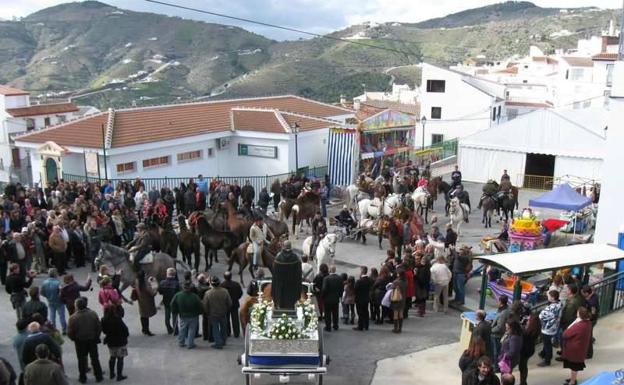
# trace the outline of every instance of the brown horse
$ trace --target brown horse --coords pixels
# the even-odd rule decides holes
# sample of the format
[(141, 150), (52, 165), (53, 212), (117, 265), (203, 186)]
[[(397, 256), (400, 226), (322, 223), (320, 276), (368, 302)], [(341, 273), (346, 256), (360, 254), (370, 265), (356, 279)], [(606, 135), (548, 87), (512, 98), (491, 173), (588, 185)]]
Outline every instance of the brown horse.
[(229, 231), (238, 237), (241, 242), (245, 241), (248, 237), (250, 229), (252, 225), (252, 221), (246, 218), (241, 214), (236, 211), (231, 201), (226, 201), (221, 204), (227, 209), (227, 226)]
[[(253, 280), (255, 276), (252, 266), (252, 261), (253, 253), (248, 253), (248, 249), (250, 245), (250, 242), (244, 242), (234, 249), (229, 256), (228, 267), (228, 271), (231, 271), (235, 262), (239, 265), (239, 273), (241, 285), (244, 285), (243, 274), (246, 267), (249, 266), (249, 271)], [(282, 244), (281, 239), (276, 237), (267, 245), (262, 249), (262, 265), (267, 268), (272, 272), (273, 264), (274, 259), (281, 249)]]
[(427, 189), (431, 198), (429, 202), (430, 206), (430, 209), (433, 210), (433, 205), (436, 200), (437, 202), (439, 187), (442, 181), (442, 177), (438, 176), (431, 179), (430, 180), (427, 185)]
[(218, 250), (223, 249), (226, 255), (229, 259), (233, 250), (242, 242), (238, 235), (229, 231), (221, 231), (213, 228), (204, 216), (198, 218), (197, 223), (197, 227), (200, 240), (204, 247), (204, 254), (206, 266), (206, 271), (212, 267), (213, 260), (218, 263)]
[(305, 220), (310, 227), (310, 221), (320, 209), (320, 195), (312, 191), (303, 194), (296, 199), (296, 203), (292, 207), (293, 222), (292, 223), (292, 232), (295, 236), (296, 240), (298, 236), (298, 229), (303, 228), (303, 221)]
[(409, 220), (409, 239), (412, 240), (415, 238), (424, 236), (424, 226), (422, 217), (418, 213), (414, 212)]
[(171, 256), (175, 259), (177, 258), (177, 253), (179, 242), (178, 237), (172, 226), (171, 221), (164, 221), (164, 227), (159, 227), (158, 234), (159, 232), (160, 245), (162, 250), (161, 251)]
[[(190, 266), (194, 266), (195, 270), (198, 270), (200, 259), (200, 243), (199, 236), (188, 228), (186, 223), (186, 219), (184, 215), (178, 215), (179, 233), (179, 248), (185, 262)], [(195, 264), (192, 263), (192, 257), (193, 253), (195, 257)]]
[(382, 241), (384, 237), (389, 239), (390, 244), (391, 248), (400, 259), (401, 255), (401, 251), (403, 244), (403, 229), (402, 222), (398, 219), (385, 216), (379, 221), (378, 235), (379, 247), (382, 250)]

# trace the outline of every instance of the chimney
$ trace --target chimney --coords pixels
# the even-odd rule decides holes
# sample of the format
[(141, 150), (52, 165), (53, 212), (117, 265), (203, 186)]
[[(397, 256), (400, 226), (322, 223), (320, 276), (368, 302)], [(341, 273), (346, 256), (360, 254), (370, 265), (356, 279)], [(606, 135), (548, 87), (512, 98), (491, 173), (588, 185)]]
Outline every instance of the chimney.
[(356, 99), (354, 99), (353, 107), (356, 111), (360, 110), (360, 101)]
[(340, 105), (344, 106), (346, 103), (346, 99), (344, 95), (342, 93), (340, 96)]

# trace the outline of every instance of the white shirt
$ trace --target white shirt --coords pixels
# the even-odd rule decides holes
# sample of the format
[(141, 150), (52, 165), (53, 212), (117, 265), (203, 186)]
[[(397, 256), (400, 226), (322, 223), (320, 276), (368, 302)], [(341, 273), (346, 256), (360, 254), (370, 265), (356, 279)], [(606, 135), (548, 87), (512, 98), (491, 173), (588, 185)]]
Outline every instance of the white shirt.
[(450, 270), (446, 264), (439, 263), (435, 262), (430, 269), (431, 273), (431, 279), (436, 285), (440, 285), (444, 286), (449, 284), (451, 280), (452, 274)]

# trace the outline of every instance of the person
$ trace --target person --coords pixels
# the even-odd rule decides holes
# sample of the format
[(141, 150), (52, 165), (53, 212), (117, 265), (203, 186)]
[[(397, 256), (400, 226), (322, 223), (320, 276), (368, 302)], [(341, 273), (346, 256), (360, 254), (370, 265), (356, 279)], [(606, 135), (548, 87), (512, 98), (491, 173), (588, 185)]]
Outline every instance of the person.
[(32, 284), (35, 274), (32, 272), (28, 272), (25, 276), (20, 273), (21, 271), (20, 265), (16, 263), (12, 263), (9, 268), (10, 274), (6, 277), (5, 286), (6, 292), (9, 294), (11, 303), (16, 313), (18, 320), (22, 318), (22, 308), (26, 300), (26, 288), (29, 288)]
[(520, 379), (520, 385), (527, 385), (528, 371), (528, 362), (535, 352), (535, 347), (541, 330), (540, 325), (540, 321), (537, 313), (531, 311), (530, 307), (527, 303), (524, 308), (524, 314), (522, 318), (522, 346), (519, 363)]
[(232, 306), (232, 301), (228, 292), (225, 288), (221, 287), (218, 277), (213, 276), (210, 281), (212, 288), (205, 293), (203, 300), (204, 310), (205, 314), (209, 317), (213, 336), (215, 343), (211, 346), (216, 349), (222, 349), (227, 340), (227, 335), (226, 328), (227, 324), (226, 319), (228, 312)]
[[(522, 349), (522, 328), (516, 317), (510, 317), (505, 324), (505, 333), (501, 340), (501, 348), (498, 357), (498, 362), (505, 360), (510, 368), (509, 372), (503, 372), (506, 373), (511, 373), (518, 364), (519, 362)], [(505, 369), (501, 367), (499, 368), (502, 372)]]
[(252, 207), (254, 198), (255, 198), (255, 191), (249, 180), (245, 180), (245, 184), (241, 189), (241, 198), (243, 205), (249, 209)]
[[(416, 268), (414, 269), (415, 273), (413, 281), (415, 284), (415, 302), (418, 310), (418, 314), (420, 317), (424, 317), (426, 310), (426, 302), (429, 296), (429, 289), (431, 281), (431, 266), (426, 258), (422, 255), (418, 255), (416, 259)], [(409, 293), (407, 293), (407, 300), (409, 301)]]
[(19, 319), (16, 323), (17, 334), (13, 337), (12, 341), (12, 345), (16, 353), (21, 370), (23, 371), (24, 367), (23, 358), (23, 349), (25, 341), (29, 334), (27, 329), (29, 325), (28, 321), (24, 319)]
[(43, 344), (47, 345), (51, 353), (52, 360), (62, 365), (62, 352), (60, 347), (54, 340), (50, 334), (42, 332), (41, 326), (38, 322), (34, 321), (27, 325), (28, 334), (24, 341), (22, 349), (21, 361), (22, 361), (24, 368), (32, 362), (36, 360), (35, 350), (38, 345)]
[(154, 277), (150, 277), (146, 279), (145, 272), (141, 270), (137, 275), (137, 278), (135, 282), (131, 297), (132, 300), (138, 301), (140, 319), (142, 331), (143, 334), (150, 337), (155, 335), (150, 331), (149, 324), (149, 318), (153, 317), (157, 312), (154, 298), (157, 292), (152, 286), (153, 284), (157, 284)]
[[(579, 308), (583, 305), (585, 301), (580, 295), (578, 286), (574, 282), (570, 281), (570, 282), (566, 284), (564, 292), (566, 293), (566, 299), (563, 306), (561, 313), (560, 324), (560, 330), (564, 331), (576, 320), (577, 316), (577, 312)], [(563, 357), (558, 357), (554, 360), (559, 361), (563, 361)], [(566, 341), (561, 341), (562, 346)]]
[[(387, 266), (383, 265), (374, 281), (371, 293), (372, 311), (372, 317), (376, 324), (382, 324), (386, 314), (383, 309), (382, 302), (386, 292), (386, 286), (392, 282), (392, 279), (389, 270)], [(374, 273), (374, 269), (370, 271)]]
[(314, 276), (314, 267), (309, 261), (307, 256), (303, 255), (301, 258), (302, 264), (302, 281), (310, 283), (313, 280)]
[(342, 279), (336, 272), (336, 268), (333, 264), (329, 269), (329, 274), (323, 279), (321, 292), (321, 296), (323, 300), (325, 313), (325, 326), (324, 330), (331, 333), (331, 329), (338, 330), (339, 326), (338, 314), (339, 310), (339, 304), (344, 288)]
[(479, 336), (473, 335), (470, 340), (468, 348), (463, 352), (459, 360), (459, 367), (463, 375), (469, 371), (477, 368), (477, 363), (480, 358), (487, 355), (485, 341), (480, 338)]
[(456, 233), (451, 223), (446, 224), (446, 235), (444, 238), (444, 244), (447, 250), (450, 246), (455, 247), (458, 237), (457, 231)]
[(227, 271), (224, 274), (224, 282), (220, 285), (227, 290), (232, 301), (232, 305), (226, 318), (227, 322), (227, 333), (228, 337), (233, 334), (235, 338), (239, 338), (240, 334), (240, 327), (239, 314), (240, 300), (243, 294), (241, 285), (237, 282), (232, 280), (232, 273)]
[(109, 306), (121, 306), (121, 299), (119, 294), (117, 290), (113, 287), (111, 278), (105, 276), (100, 282), (100, 289), (98, 293), (98, 300), (103, 309)]
[(501, 385), (515, 385), (515, 378), (513, 374), (509, 373), (506, 373), (501, 375)]
[(127, 378), (123, 373), (124, 363), (124, 358), (128, 353), (127, 348), (129, 333), (128, 327), (124, 322), (118, 307), (110, 305), (104, 307), (104, 315), (101, 321), (101, 327), (105, 337), (103, 342), (109, 348), (109, 371), (110, 379), (116, 378), (117, 381), (121, 381)]
[(473, 330), (472, 336), (477, 337), (484, 341), (485, 349), (485, 355), (491, 356), (492, 352), (491, 345), (491, 326), (490, 322), (486, 320), (486, 312), (480, 309), (476, 311), (475, 317), (477, 323)]
[(312, 229), (313, 237), (312, 244), (310, 252), (310, 255), (316, 255), (316, 248), (320, 242), (327, 233), (327, 225), (324, 217), (322, 216), (320, 211), (317, 211), (312, 221)]
[(355, 283), (354, 290), (355, 288), (355, 303), (358, 319), (357, 327), (354, 327), (353, 330), (361, 331), (369, 329), (369, 305), (373, 283), (372, 279), (368, 275), (368, 268), (365, 266), (360, 266), (360, 277)]
[(271, 292), (273, 300), (277, 308), (284, 309), (294, 309), (296, 302), (300, 299), (302, 279), (302, 268), (301, 261), (297, 255), (292, 251), (292, 245), (290, 241), (285, 241), (281, 252), (276, 257), (273, 264), (273, 279)]
[(563, 344), (562, 349), (563, 367), (570, 370), (570, 379), (566, 382), (570, 385), (577, 385), (577, 378), (578, 372), (584, 370), (585, 366), (585, 361), (592, 337), (591, 315), (587, 309), (580, 306), (577, 312), (577, 317), (565, 330), (562, 335)]
[(100, 343), (101, 325), (100, 320), (96, 313), (87, 307), (87, 300), (84, 296), (75, 300), (76, 312), (69, 318), (67, 334), (70, 339), (74, 342), (77, 357), (79, 372), (79, 383), (86, 383), (88, 364), (87, 359), (90, 358), (94, 376), (97, 382), (103, 381), (103, 374), (98, 355), (98, 344)]
[(23, 305), (22, 312), (22, 316), (24, 319), (31, 320), (33, 315), (37, 313), (44, 317), (44, 319), (48, 319), (48, 309), (46, 305), (40, 300), (39, 291), (39, 287), (35, 286), (29, 287), (29, 294), (30, 300)]
[(346, 228), (347, 234), (349, 234), (352, 229), (356, 227), (356, 223), (346, 205), (343, 205), (342, 209), (339, 213), (335, 218), (339, 224), (339, 225), (347, 227)]
[(431, 272), (431, 281), (434, 285), (434, 292), (433, 311), (437, 313), (440, 309), (440, 303), (442, 306), (442, 310), (445, 314), (448, 309), (448, 286), (453, 275), (447, 265), (446, 259), (443, 255), (439, 255), (436, 259), (436, 261), (432, 266), (430, 270)]
[(174, 313), (172, 318), (171, 304), (174, 297), (180, 290), (180, 286), (176, 270), (173, 268), (168, 268), (166, 272), (166, 278), (160, 281), (158, 289), (158, 293), (162, 295), (162, 299), (165, 311), (165, 324), (168, 334), (172, 334), (176, 331), (178, 326), (176, 315)]
[(43, 344), (38, 344), (35, 349), (36, 360), (32, 362), (25, 367), (23, 377), (24, 385), (70, 385), (60, 365), (49, 359), (50, 351), (47, 345)]
[(256, 269), (258, 265), (258, 258), (262, 258), (263, 247), (267, 240), (263, 231), (262, 232), (263, 225), (263, 221), (262, 217), (257, 216), (255, 219), (253, 224), (250, 228), (249, 233), (249, 239), (251, 240), (253, 248), (252, 269)]
[(313, 282), (313, 290), (318, 304), (319, 312), (319, 319), (324, 319), (324, 310), (325, 308), (323, 300), (322, 289), (324, 280), (329, 274), (329, 268), (327, 264), (323, 263), (319, 266), (319, 273), (314, 277)]
[(152, 247), (153, 241), (150, 234), (146, 229), (145, 223), (140, 223), (136, 226), (137, 232), (135, 235), (135, 239), (129, 242), (126, 246), (133, 257), (133, 264), (135, 271), (139, 272), (140, 268), (140, 263), (143, 258), (150, 252)]
[(451, 190), (455, 189), (457, 186), (461, 185), (462, 179), (462, 174), (460, 170), (459, 172), (459, 168), (458, 165), (455, 165), (454, 170), (451, 174), (451, 178), (452, 182), (451, 186)]
[(501, 344), (501, 340), (506, 330), (506, 325), (509, 315), (508, 297), (504, 294), (499, 296), (497, 306), (498, 304), (497, 312), (494, 319), (492, 323), (491, 334), (491, 339), (492, 357), (498, 358)]
[(453, 261), (453, 267), (452, 271), (453, 275), (453, 288), (455, 292), (455, 296), (453, 302), (459, 305), (463, 305), (465, 302), (465, 287), (467, 275), (472, 265), (469, 248), (465, 247), (462, 247), (459, 252), (452, 250), (454, 256)]
[(510, 176), (508, 174), (507, 169), (504, 169), (500, 180), (502, 184), (505, 181), (510, 181)]
[(191, 350), (196, 347), (194, 340), (197, 334), (199, 325), (199, 317), (203, 311), (202, 302), (198, 295), (193, 290), (193, 284), (189, 281), (185, 281), (183, 285), (183, 290), (175, 294), (171, 302), (171, 309), (172, 313), (178, 316), (179, 328), (178, 341), (179, 347), (186, 347)]
[(490, 358), (486, 356), (482, 356), (477, 362), (477, 368), (467, 371), (462, 377), (462, 385), (500, 385), (500, 382), (498, 378), (494, 373), (492, 362)]
[(349, 275), (344, 282), (343, 289), (342, 301), (343, 309), (343, 320), (344, 324), (348, 324), (355, 325), (355, 277)]
[(60, 274), (65, 274), (66, 260), (67, 242), (64, 238), (61, 233), (61, 228), (57, 225), (53, 227), (52, 233), (49, 237), (48, 241), (48, 245), (52, 252), (54, 265), (56, 267)]
[(258, 205), (261, 209), (262, 213), (266, 215), (267, 211), (270, 201), (270, 197), (266, 187), (263, 187), (259, 195), (258, 204)]
[(393, 333), (402, 333), (403, 317), (403, 311), (405, 306), (406, 298), (407, 283), (405, 279), (405, 270), (401, 268), (397, 270), (397, 278), (393, 282), (391, 288), (392, 292), (390, 296), (390, 309), (393, 311), (392, 318), (394, 325)]
[(559, 299), (559, 291), (555, 290), (550, 290), (548, 293), (548, 300), (549, 304), (539, 313), (539, 318), (541, 322), (541, 331), (543, 344), (543, 348), (539, 355), (544, 360), (537, 364), (540, 367), (550, 366), (553, 355), (553, 341), (559, 330), (562, 305)]
[(0, 385), (16, 385), (17, 377), (16, 373), (11, 364), (4, 358), (0, 356)]
[(48, 318), (55, 329), (57, 325), (56, 323), (57, 313), (63, 333), (65, 336), (67, 327), (65, 315), (65, 306), (61, 300), (60, 295), (60, 281), (58, 278), (58, 273), (56, 268), (50, 268), (48, 272), (48, 278), (42, 283), (40, 291), (42, 296), (47, 299), (48, 307)]
[(597, 295), (590, 286), (586, 285), (581, 288), (581, 294), (585, 300), (584, 307), (589, 311), (591, 324), (592, 324), (592, 337), (587, 357), (589, 359), (593, 358), (593, 346), (595, 338), (593, 336), (593, 330), (596, 326), (599, 315), (599, 299)]
[(81, 285), (76, 282), (72, 274), (66, 274), (63, 278), (63, 285), (60, 289), (60, 299), (65, 305), (67, 309), (70, 316), (74, 314), (75, 310), (75, 302), (80, 296), (80, 292), (89, 290), (92, 282), (90, 274), (87, 276), (87, 280), (85, 284)]

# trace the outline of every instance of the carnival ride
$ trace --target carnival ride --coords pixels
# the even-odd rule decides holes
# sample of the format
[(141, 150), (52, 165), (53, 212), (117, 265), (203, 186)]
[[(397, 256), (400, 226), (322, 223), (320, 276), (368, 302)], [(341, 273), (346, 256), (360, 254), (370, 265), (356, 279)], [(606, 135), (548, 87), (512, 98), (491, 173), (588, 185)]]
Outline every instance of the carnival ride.
[[(329, 363), (329, 356), (324, 353), (323, 334), (318, 322), (318, 314), (312, 299), (312, 284), (303, 282), (308, 289), (307, 298), (297, 303), (294, 310), (275, 310), (272, 300), (263, 298), (260, 290), (257, 304), (253, 306), (245, 338), (245, 351), (239, 358), (246, 385), (250, 385), (254, 380), (258, 380), (263, 376), (279, 376), (280, 383), (288, 382), (291, 376), (306, 376), (308, 381), (313, 381), (321, 385)], [(261, 286), (272, 281), (258, 281)]]

